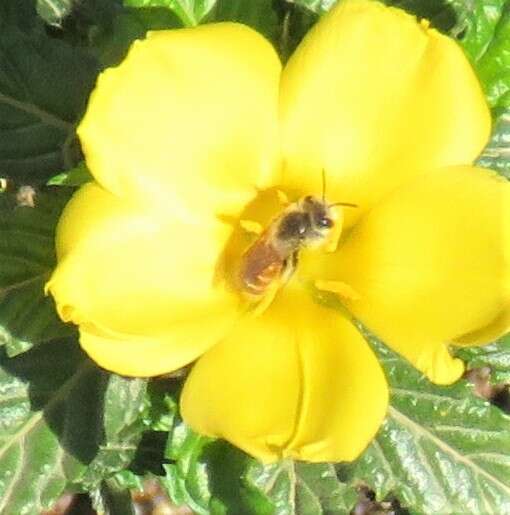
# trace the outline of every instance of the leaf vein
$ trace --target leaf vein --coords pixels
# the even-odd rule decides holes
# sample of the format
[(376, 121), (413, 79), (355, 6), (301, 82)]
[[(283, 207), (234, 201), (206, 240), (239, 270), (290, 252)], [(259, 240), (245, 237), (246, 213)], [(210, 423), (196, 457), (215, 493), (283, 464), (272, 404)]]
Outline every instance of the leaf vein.
[(47, 270), (46, 272), (39, 274), (27, 279), (13, 284), (5, 287), (0, 287), (0, 297), (15, 290), (21, 289), (28, 285), (41, 281), (43, 279), (49, 278), (49, 273)]
[(444, 503), (440, 510), (447, 510), (451, 513), (453, 512), (453, 508), (448, 500), (449, 496), (446, 488), (441, 485), (437, 478), (436, 471), (437, 473), (436, 467), (432, 465), (429, 459), (425, 450), (422, 445), (421, 441), (423, 434), (416, 437), (413, 434), (413, 438), (416, 443), (416, 451), (419, 458), (422, 462), (426, 469), (433, 471), (429, 476), (435, 486), (436, 491), (441, 493), (444, 500)]
[(25, 460), (24, 443), (24, 435), (20, 440), (18, 444), (20, 452), (20, 455), (16, 461), (17, 467), (14, 473), (11, 478), (10, 482), (0, 501), (0, 513), (2, 513), (7, 505), (12, 495), (15, 486), (20, 476), (23, 469), (23, 465)]
[(510, 497), (510, 487), (502, 482), (497, 478), (490, 474), (474, 462), (468, 459), (452, 447), (439, 438), (426, 428), (418, 424), (398, 410), (394, 406), (389, 406), (389, 415), (397, 422), (403, 426), (408, 427), (412, 432), (430, 440), (441, 450), (446, 453), (451, 455), (455, 460), (463, 464), (492, 483), (504, 492)]
[(54, 13), (54, 14), (59, 17), (63, 14), (58, 10), (58, 7), (51, 1), (53, 0), (44, 0), (44, 1)]
[(478, 428), (458, 426), (444, 425), (434, 425), (434, 431), (447, 432), (459, 432), (468, 434), (479, 435), (483, 435), (500, 436), (502, 431), (489, 430)]
[(459, 404), (463, 405), (466, 404), (466, 400), (448, 396), (410, 390), (403, 388), (391, 388), (391, 392), (393, 395), (408, 396), (418, 399), (436, 402), (440, 401), (455, 404)]
[(38, 118), (47, 125), (60, 128), (68, 132), (74, 129), (74, 125), (38, 107), (32, 103), (20, 101), (10, 96), (0, 92), (0, 102)]
[(389, 473), (390, 477), (394, 477), (393, 469), (392, 469), (390, 461), (387, 459), (381, 446), (375, 438), (373, 442), (373, 447), (375, 450), (379, 455), (383, 465)]
[(77, 370), (75, 374), (66, 381), (62, 385), (55, 393), (55, 394), (47, 403), (47, 404), (38, 411), (33, 413), (17, 432), (14, 433), (10, 439), (5, 442), (5, 444), (0, 447), (0, 460), (11, 446), (22, 441), (25, 437), (40, 421), (43, 418), (44, 412), (50, 409), (52, 405), (64, 398), (67, 392), (81, 376), (87, 372), (92, 365), (87, 361)]

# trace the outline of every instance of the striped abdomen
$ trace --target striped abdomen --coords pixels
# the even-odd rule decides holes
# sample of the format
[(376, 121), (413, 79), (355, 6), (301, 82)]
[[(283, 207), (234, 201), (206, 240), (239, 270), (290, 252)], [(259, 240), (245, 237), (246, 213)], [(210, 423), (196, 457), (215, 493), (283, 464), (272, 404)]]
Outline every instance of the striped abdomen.
[(239, 277), (242, 290), (246, 293), (257, 296), (262, 295), (273, 281), (281, 276), (286, 266), (286, 262), (270, 242), (261, 238), (250, 247), (244, 255), (242, 260)]

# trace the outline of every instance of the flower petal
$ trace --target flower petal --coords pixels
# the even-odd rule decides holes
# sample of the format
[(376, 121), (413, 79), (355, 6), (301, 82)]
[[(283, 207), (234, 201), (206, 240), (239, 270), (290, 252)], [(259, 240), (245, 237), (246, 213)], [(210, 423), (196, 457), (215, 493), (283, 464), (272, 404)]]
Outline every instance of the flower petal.
[(186, 29), (152, 32), (144, 41), (136, 41), (121, 64), (102, 73), (90, 100), (87, 112), (78, 129), (88, 166), (96, 179), (103, 187), (117, 194), (146, 198), (148, 202), (179, 212), (199, 211), (235, 214), (253, 195), (255, 188), (272, 184), (279, 148), (277, 133), (277, 104), (281, 64), (273, 48), (262, 36), (245, 26), (231, 23), (221, 23)]
[(308, 192), (321, 192), (321, 169), (325, 170), (327, 178), (327, 195), (331, 200), (353, 202), (361, 207), (357, 210), (346, 210), (349, 225), (377, 200), (417, 172), (444, 166), (471, 163), (482, 149), (490, 134), (490, 115), (479, 84), (465, 56), (457, 43), (401, 10), (368, 0), (344, 0), (331, 10), (307, 35), (287, 64), (282, 74), (281, 111), (284, 157), (286, 161), (284, 186)]
[(352, 324), (337, 312), (314, 303), (308, 294), (284, 290), (271, 307), (259, 318), (248, 318), (241, 321), (227, 339), (207, 352), (194, 367), (185, 384), (181, 400), (183, 418), (198, 432), (226, 439), (264, 462), (271, 462), (287, 456), (314, 462), (352, 460), (360, 454), (375, 434), (385, 414), (388, 396), (384, 375), (374, 355)]
[[(59, 263), (46, 288), (55, 296), (59, 316), (82, 326), (82, 343), (94, 359), (106, 367), (119, 373), (133, 375), (150, 375), (162, 373), (164, 364), (174, 363), (177, 368), (194, 359), (227, 332), (237, 314), (237, 297), (215, 283), (216, 263), (232, 230), (218, 222), (196, 224), (161, 219), (153, 212), (143, 210), (135, 203), (119, 199), (95, 183), (90, 183), (78, 191), (65, 209), (58, 226), (57, 241)], [(145, 358), (144, 345), (153, 358), (150, 362)], [(150, 351), (150, 341), (154, 341), (158, 351)], [(140, 340), (139, 347), (127, 343)], [(105, 345), (98, 343), (101, 337)]]
[(96, 327), (90, 323), (85, 323), (80, 326), (80, 344), (84, 351), (101, 367), (125, 376), (148, 377), (169, 373), (179, 369), (195, 360), (210, 347), (220, 340), (227, 329), (222, 326), (222, 320), (218, 318), (217, 313), (212, 313), (201, 318), (199, 323), (192, 319), (172, 324), (164, 334), (153, 336), (143, 336), (119, 333)]
[(447, 350), (447, 344), (465, 339), (464, 343), (485, 343), (510, 329), (510, 183), (492, 172), (468, 167), (455, 167), (424, 174), (399, 189), (369, 212), (354, 228), (337, 254), (326, 258), (327, 264), (323, 270), (328, 279), (340, 280), (351, 286), (360, 298), (346, 300), (347, 307), (374, 332), (436, 383), (448, 384), (458, 379), (463, 370), (462, 362), (451, 358)]

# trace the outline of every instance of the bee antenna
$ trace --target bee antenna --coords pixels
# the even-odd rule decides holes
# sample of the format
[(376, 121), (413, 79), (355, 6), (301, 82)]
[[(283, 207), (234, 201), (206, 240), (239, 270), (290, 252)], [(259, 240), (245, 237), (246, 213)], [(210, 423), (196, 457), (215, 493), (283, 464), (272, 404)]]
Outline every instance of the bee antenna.
[(343, 202), (337, 202), (335, 203), (329, 204), (328, 207), (329, 208), (337, 206), (342, 206), (356, 208), (360, 207), (356, 204)]

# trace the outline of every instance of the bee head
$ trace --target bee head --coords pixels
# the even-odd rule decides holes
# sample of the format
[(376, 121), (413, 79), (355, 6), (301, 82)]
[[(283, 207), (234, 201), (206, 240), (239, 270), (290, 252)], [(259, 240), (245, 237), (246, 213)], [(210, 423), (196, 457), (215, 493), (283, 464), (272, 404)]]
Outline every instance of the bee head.
[(303, 212), (306, 213), (309, 219), (310, 227), (318, 236), (323, 235), (329, 231), (335, 224), (334, 218), (329, 206), (324, 202), (319, 200), (312, 196), (307, 196), (302, 199)]

